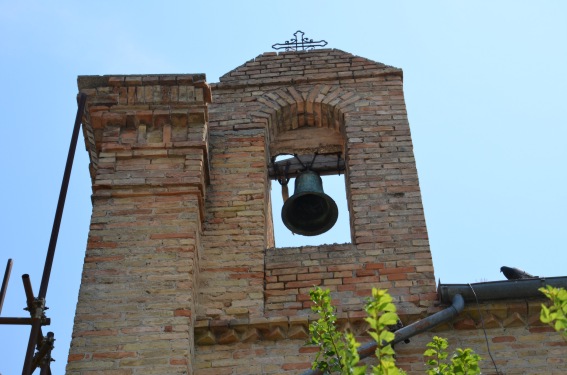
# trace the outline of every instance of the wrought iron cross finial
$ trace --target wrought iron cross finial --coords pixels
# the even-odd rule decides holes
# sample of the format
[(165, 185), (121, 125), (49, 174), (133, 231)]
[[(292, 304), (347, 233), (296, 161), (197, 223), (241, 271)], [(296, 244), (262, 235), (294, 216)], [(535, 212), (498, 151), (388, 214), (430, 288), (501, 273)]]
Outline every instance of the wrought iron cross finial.
[(323, 47), (327, 45), (327, 42), (323, 40), (319, 41), (312, 41), (314, 39), (304, 38), (304, 32), (298, 30), (293, 34), (296, 38), (288, 40), (283, 43), (279, 43), (272, 45), (272, 48), (276, 50), (283, 49), (287, 51), (311, 50), (317, 47)]

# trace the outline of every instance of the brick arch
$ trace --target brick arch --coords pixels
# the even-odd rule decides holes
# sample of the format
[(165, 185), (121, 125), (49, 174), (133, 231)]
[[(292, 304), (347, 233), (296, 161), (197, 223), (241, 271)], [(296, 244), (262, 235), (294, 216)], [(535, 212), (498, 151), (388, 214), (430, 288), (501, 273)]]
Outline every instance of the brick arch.
[[(269, 144), (273, 144), (285, 138), (284, 134), (290, 136), (288, 132), (301, 129), (297, 134), (301, 136), (308, 136), (314, 138), (328, 137), (331, 142), (344, 144), (344, 113), (350, 109), (354, 111), (354, 103), (361, 99), (358, 95), (341, 87), (322, 84), (317, 84), (302, 92), (292, 85), (274, 91), (268, 92), (257, 98), (258, 103), (263, 104), (263, 108), (252, 117), (257, 117), (253, 122), (267, 122), (267, 135)], [(272, 154), (277, 153), (275, 150)], [(333, 133), (335, 140), (333, 141)]]

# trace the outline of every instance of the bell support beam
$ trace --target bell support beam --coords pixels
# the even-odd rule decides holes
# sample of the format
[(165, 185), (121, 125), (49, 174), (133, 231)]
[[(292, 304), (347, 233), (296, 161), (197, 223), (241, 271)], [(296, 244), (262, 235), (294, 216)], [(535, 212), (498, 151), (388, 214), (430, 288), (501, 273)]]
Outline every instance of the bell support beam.
[(269, 177), (275, 179), (283, 176), (284, 170), (286, 177), (293, 178), (297, 177), (306, 166), (310, 165), (309, 169), (317, 172), (320, 176), (329, 175), (334, 175), (339, 174), (345, 171), (345, 161), (340, 154), (317, 154), (314, 159), (314, 155), (301, 155), (291, 156), (287, 159), (273, 162), (268, 165), (268, 173)]

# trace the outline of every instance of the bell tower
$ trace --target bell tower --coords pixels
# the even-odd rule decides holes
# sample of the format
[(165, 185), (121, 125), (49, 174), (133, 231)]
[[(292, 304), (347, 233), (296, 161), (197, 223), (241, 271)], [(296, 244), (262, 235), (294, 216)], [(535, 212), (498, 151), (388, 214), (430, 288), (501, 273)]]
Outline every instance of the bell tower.
[[(223, 76), (217, 84), (207, 84), (203, 75), (115, 76), (79, 77), (79, 90), (89, 96), (84, 126), (93, 182), (93, 213), (67, 374), (133, 374), (265, 374), (298, 373), (309, 367), (313, 357), (304, 345), (311, 316), (308, 292), (315, 285), (331, 289), (342, 323), (354, 328), (363, 324), (361, 306), (373, 287), (387, 288), (394, 297), (402, 316), (422, 316), (436, 299), (434, 275), (404, 99), (401, 70), (335, 49), (262, 54)], [(278, 178), (298, 178), (306, 164), (319, 175), (344, 173), (349, 214), (351, 243), (298, 247), (274, 247), (273, 216), (269, 193)], [(290, 161), (277, 162), (274, 157), (284, 154), (298, 155)]]

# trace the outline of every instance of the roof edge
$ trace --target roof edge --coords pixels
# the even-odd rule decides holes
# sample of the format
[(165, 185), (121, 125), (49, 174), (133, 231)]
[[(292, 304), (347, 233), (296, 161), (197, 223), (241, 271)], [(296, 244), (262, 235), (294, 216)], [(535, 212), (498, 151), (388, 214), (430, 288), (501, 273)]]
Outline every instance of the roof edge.
[(298, 51), (266, 52), (229, 71), (219, 78), (219, 83), (211, 84), (216, 88), (236, 88), (250, 86), (259, 86), (289, 84), (300, 84), (333, 81), (337, 82), (356, 79), (364, 79), (387, 75), (395, 75), (404, 78), (402, 69), (391, 66), (362, 57), (337, 49), (316, 49), (318, 50)]
[(445, 304), (450, 304), (453, 297), (457, 294), (461, 294), (466, 302), (472, 302), (523, 299), (545, 299), (544, 294), (538, 289), (548, 285), (559, 288), (567, 288), (567, 275), (560, 277), (541, 277), (525, 279), (496, 281), (467, 284), (443, 284), (439, 283), (438, 289), (439, 301)]

